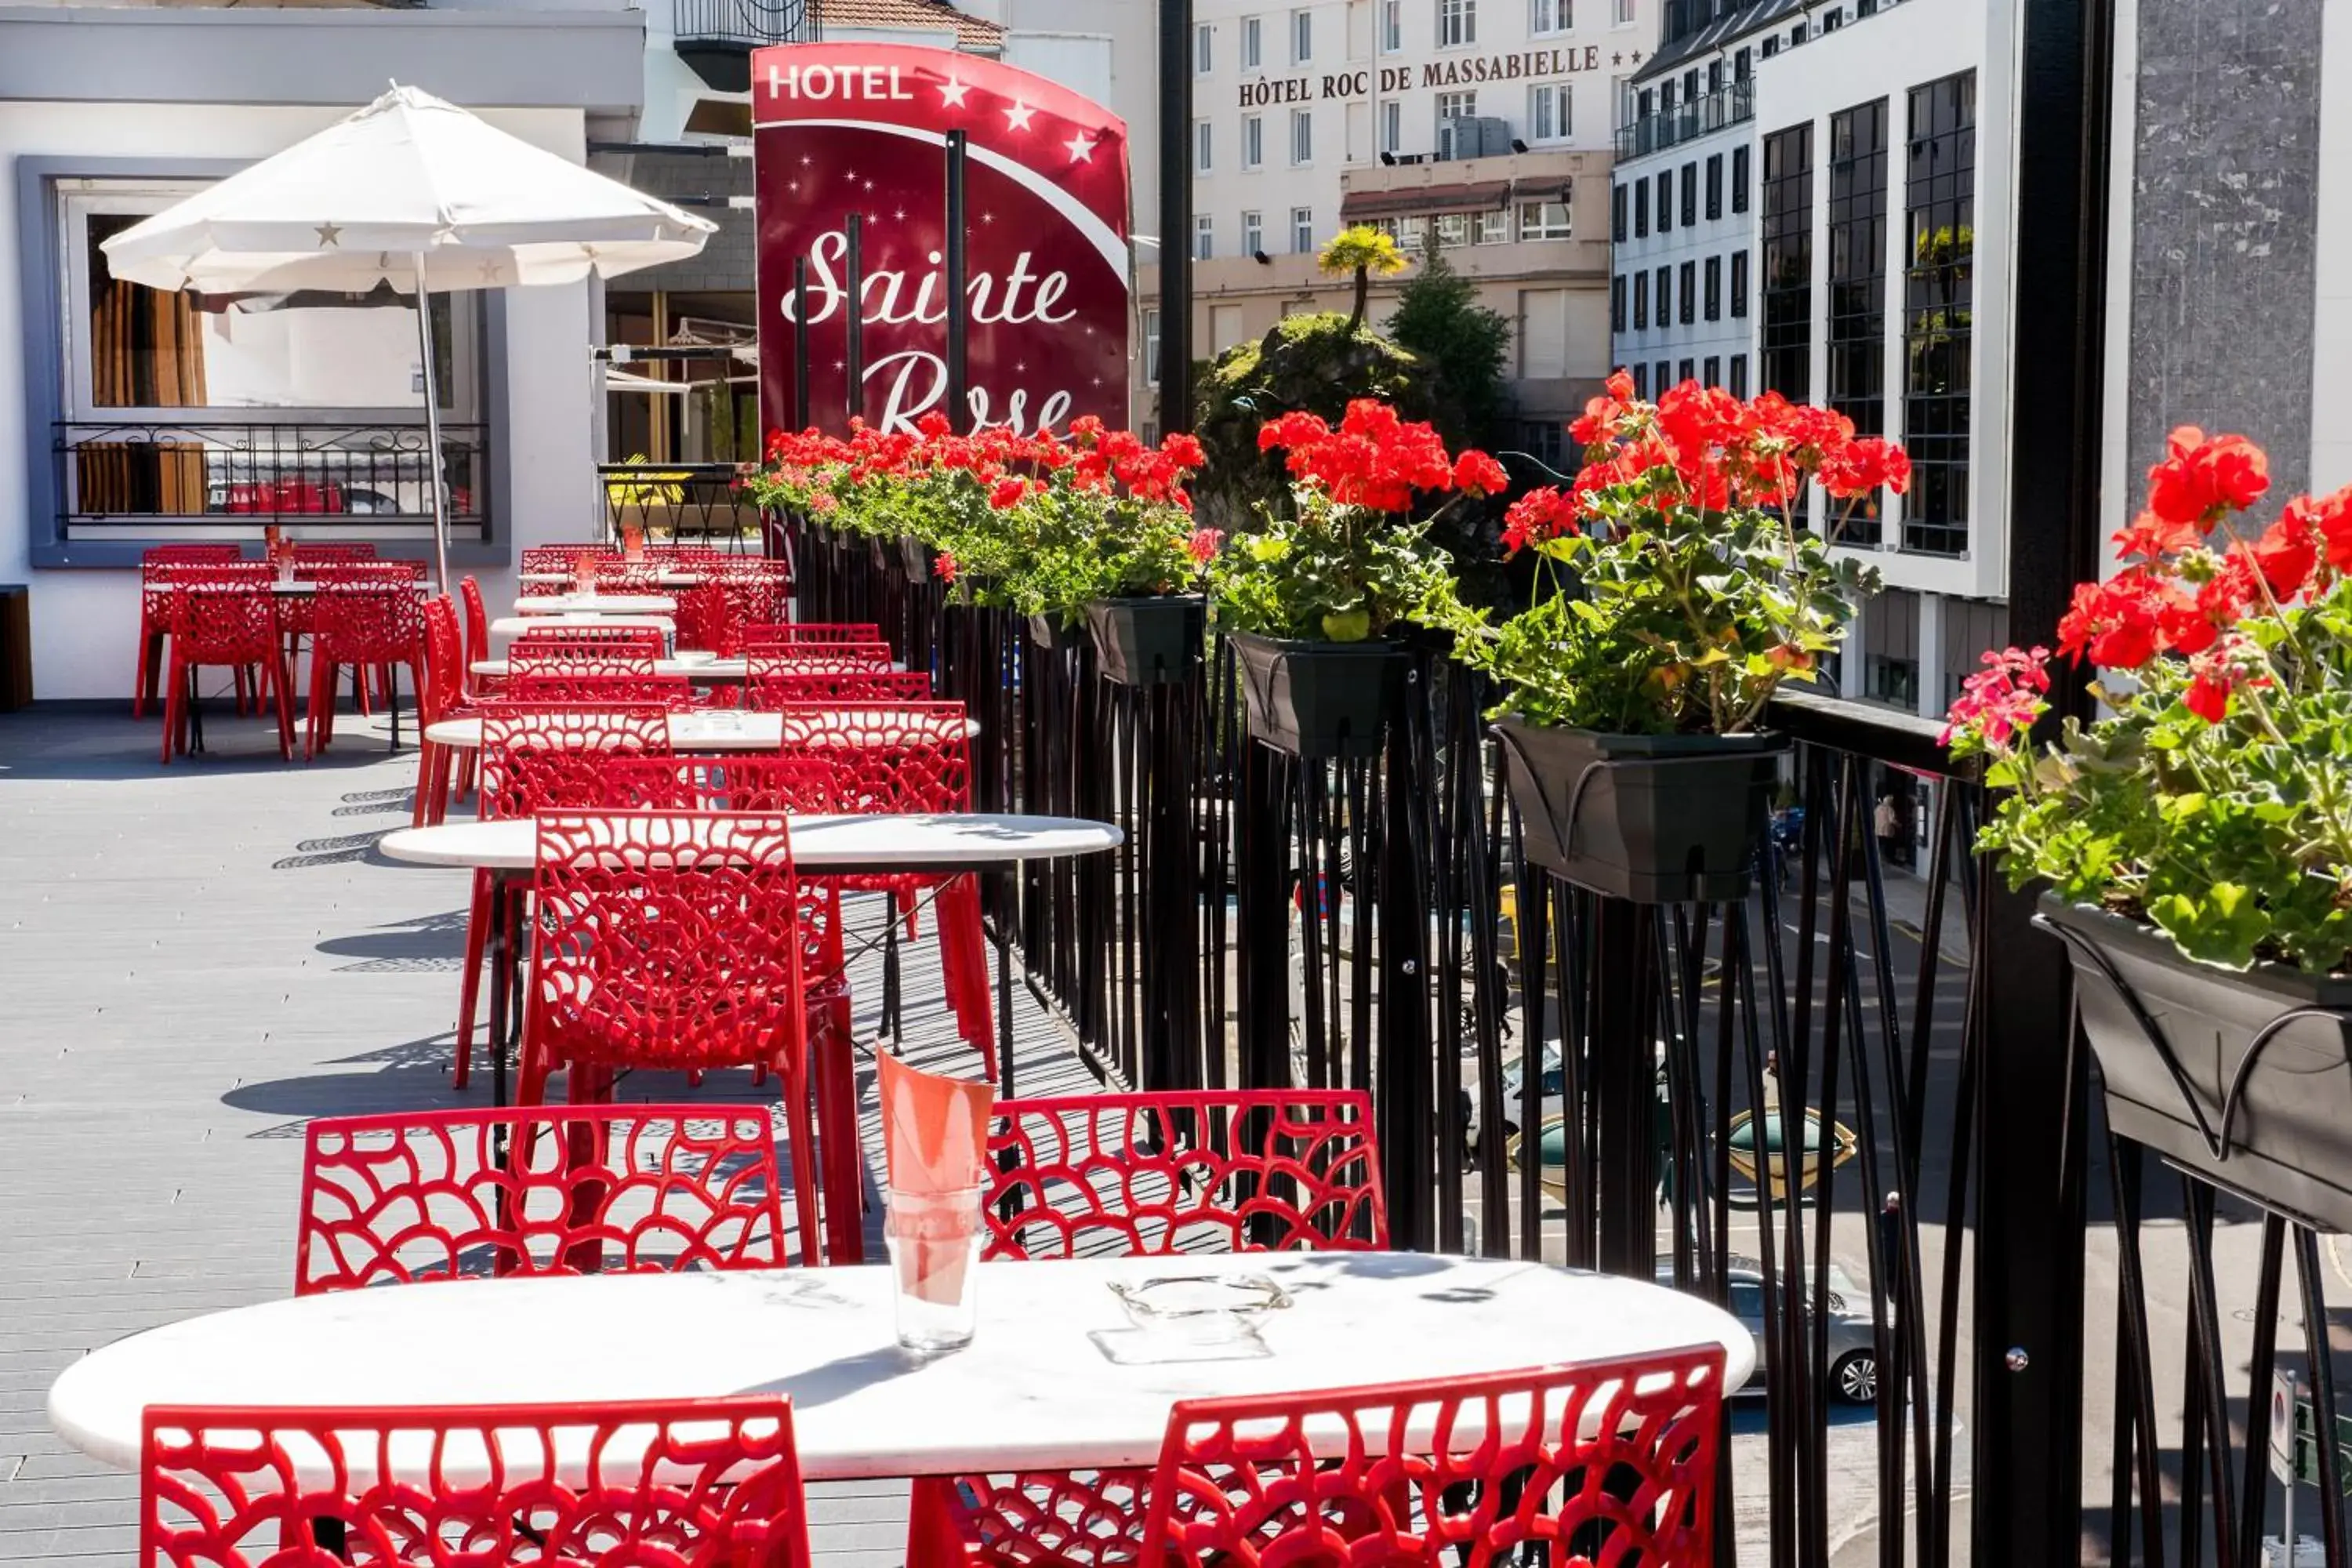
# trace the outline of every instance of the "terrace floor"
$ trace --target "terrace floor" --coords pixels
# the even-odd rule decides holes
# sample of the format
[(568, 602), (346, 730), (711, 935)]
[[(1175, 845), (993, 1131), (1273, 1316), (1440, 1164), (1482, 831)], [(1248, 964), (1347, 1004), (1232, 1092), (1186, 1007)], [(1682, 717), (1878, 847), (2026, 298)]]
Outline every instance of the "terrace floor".
[[(344, 725), (335, 753), (310, 766), (283, 764), (260, 723), (208, 715), (209, 754), (158, 767), (159, 726), (113, 710), (0, 715), (0, 1563), (134, 1556), (137, 1479), (87, 1460), (50, 1432), (44, 1410), (47, 1385), (72, 1360), (123, 1335), (181, 1318), (288, 1294), (303, 1129), (312, 1116), (488, 1103), (486, 1075), (463, 1097), (447, 1086), (468, 873), (392, 863), (375, 843), (408, 821), (415, 752), (385, 752), (382, 719)], [(813, 1488), (814, 1541), (819, 1554), (853, 1568), (903, 1561), (904, 1483)], [(1016, 1081), (1024, 1096), (1093, 1089), (1060, 1027), (1015, 987)], [(905, 963), (908, 1059), (966, 1067), (972, 1058), (946, 1027), (932, 945), (926, 940)], [(623, 1099), (751, 1098), (747, 1078), (689, 1090), (677, 1079), (643, 1074), (623, 1084)], [(852, 970), (864, 1026), (881, 993), (878, 958)], [(860, 1076), (869, 1161), (879, 1159), (868, 1070)]]

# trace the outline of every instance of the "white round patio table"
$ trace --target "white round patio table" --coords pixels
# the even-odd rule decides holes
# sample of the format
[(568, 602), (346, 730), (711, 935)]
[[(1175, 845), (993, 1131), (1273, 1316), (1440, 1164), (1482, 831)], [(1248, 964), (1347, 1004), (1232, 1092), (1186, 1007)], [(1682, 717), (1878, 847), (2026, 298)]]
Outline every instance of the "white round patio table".
[[(677, 752), (778, 751), (783, 742), (783, 715), (774, 712), (732, 710), (679, 712), (670, 716), (668, 723), (670, 747)], [(484, 721), (478, 717), (446, 719), (427, 727), (425, 737), (432, 743), (457, 750), (477, 750), (480, 745)], [(890, 731), (877, 729), (872, 732), (873, 744), (889, 744), (901, 738)], [(964, 731), (967, 740), (979, 732), (978, 721), (967, 719)], [(856, 733), (828, 733), (828, 740), (856, 739)]]
[(676, 599), (670, 595), (638, 594), (610, 594), (593, 592), (518, 598), (514, 606), (516, 616), (527, 617), (577, 615), (606, 616), (624, 615), (669, 616), (677, 608)]
[[(1460, 1377), (1719, 1342), (1727, 1352), (1726, 1390), (1738, 1387), (1754, 1367), (1753, 1340), (1736, 1319), (1699, 1300), (1650, 1283), (1520, 1262), (1406, 1254), (1279, 1253), (982, 1264), (976, 1336), (961, 1352), (919, 1361), (896, 1346), (889, 1270), (873, 1267), (746, 1272), (556, 1277), (398, 1286), (291, 1299), (195, 1318), (128, 1337), (74, 1363), (51, 1387), (47, 1414), (58, 1433), (76, 1448), (119, 1468), (138, 1465), (143, 1408), (151, 1404), (288, 1406), (603, 1402), (774, 1392), (791, 1395), (803, 1469), (813, 1480), (1151, 1465), (1175, 1401), (1220, 1394), (1282, 1394), (1409, 1379)], [(1293, 1302), (1263, 1319), (1262, 1353), (1221, 1360), (1156, 1360), (1108, 1285), (1158, 1278), (1242, 1275), (1272, 1279)], [(448, 1484), (473, 1484), (459, 1447), (446, 1455)]]
[[(1117, 826), (1087, 819), (1007, 814), (794, 815), (790, 819), (792, 853), (796, 868), (828, 875), (955, 874), (990, 870), (1026, 861), (1097, 853), (1118, 847), (1126, 837)], [(412, 864), (529, 873), (536, 864), (537, 825), (530, 817), (463, 821), (394, 830), (377, 845), (386, 858)], [(721, 836), (727, 831), (721, 818), (709, 831)]]
[(667, 638), (675, 635), (674, 618), (659, 615), (600, 615), (568, 614), (503, 616), (490, 621), (488, 631), (494, 637), (511, 638), (529, 631), (557, 629), (564, 627), (648, 627), (661, 631)]

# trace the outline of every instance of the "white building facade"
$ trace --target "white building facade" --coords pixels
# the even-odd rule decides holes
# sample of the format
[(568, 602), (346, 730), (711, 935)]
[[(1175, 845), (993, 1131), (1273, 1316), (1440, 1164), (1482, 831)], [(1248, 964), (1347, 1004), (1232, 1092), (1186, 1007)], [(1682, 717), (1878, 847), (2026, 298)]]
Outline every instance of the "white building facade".
[[(1342, 226), (1370, 222), (1390, 229), (1411, 256), (1433, 234), (1486, 304), (1511, 318), (1517, 330), (1511, 374), (1521, 424), (1557, 445), (1559, 422), (1578, 408), (1608, 371), (1606, 191), (1617, 94), (1654, 47), (1656, 0), (1342, 0), (1286, 7), (1254, 0), (1196, 0), (1193, 40), (1192, 226), (1181, 238), (1193, 260), (1194, 350), (1204, 360), (1303, 310), (1345, 309), (1349, 283), (1319, 275), (1314, 254)], [(1380, 320), (1402, 279), (1376, 284), (1370, 317)], [(1139, 365), (1138, 404), (1148, 410), (1157, 363)], [(1147, 314), (1147, 362), (1157, 317)]]

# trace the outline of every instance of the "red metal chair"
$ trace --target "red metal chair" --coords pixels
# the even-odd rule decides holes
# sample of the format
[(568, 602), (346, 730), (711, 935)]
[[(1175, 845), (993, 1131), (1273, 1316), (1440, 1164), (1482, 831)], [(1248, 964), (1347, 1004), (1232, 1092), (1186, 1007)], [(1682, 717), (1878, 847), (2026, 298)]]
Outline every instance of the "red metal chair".
[(142, 588), (137, 675), (134, 688), (133, 718), (142, 718), (162, 678), (164, 644), (169, 629), (169, 603), (173, 567), (234, 564), (241, 560), (240, 547), (231, 542), (153, 545), (142, 552)]
[(239, 674), (251, 668), (261, 671), (260, 700), (275, 692), (282, 757), (292, 759), (291, 678), (279, 639), (277, 609), (269, 587), (269, 567), (183, 567), (173, 583), (168, 620), (169, 661), (165, 692), (163, 762), (167, 764), (176, 751), (187, 751), (194, 732), (196, 670), (205, 666), (226, 666)]
[(429, 1111), (316, 1119), (307, 1125), (294, 1294), (489, 1276), (779, 1268), (788, 1263), (772, 1128), (765, 1107), (625, 1106)]
[(412, 816), (413, 826), (444, 821), (450, 790), (461, 753), (459, 750), (431, 741), (429, 730), (444, 720), (463, 717), (467, 711), (463, 647), (457, 611), (447, 594), (435, 595), (424, 605), (425, 652), (424, 677), (418, 688), (418, 774)]
[(802, 669), (824, 670), (858, 668), (888, 670), (895, 661), (887, 645), (878, 640), (865, 642), (841, 640), (768, 645), (746, 655), (751, 669), (777, 675)]
[(327, 748), (332, 739), (337, 673), (350, 666), (364, 712), (366, 671), (382, 670), (392, 714), (391, 747), (396, 752), (399, 740), (397, 669), (408, 668), (414, 688), (421, 692), (425, 683), (425, 621), (414, 578), (404, 563), (394, 563), (382, 569), (349, 568), (322, 573), (313, 599), (311, 663), (306, 759)]
[(651, 626), (574, 625), (527, 630), (515, 638), (508, 652), (509, 678), (526, 672), (547, 674), (591, 674), (622, 672), (652, 674), (664, 651), (660, 630)]
[(886, 643), (878, 623), (814, 623), (780, 622), (747, 625), (742, 631), (745, 653), (759, 653), (773, 647), (827, 642)]
[(1360, 1090), (1209, 1090), (1007, 1100), (997, 1105), (990, 1142), (991, 1186), (985, 1212), (991, 1258), (1062, 1258), (1109, 1250), (1131, 1257), (1195, 1251), (1381, 1250), (1389, 1245), (1381, 1177), (1370, 1096)]
[[(919, 702), (788, 705), (783, 708), (782, 752), (824, 759), (835, 766), (839, 810), (859, 813), (968, 812), (971, 808), (971, 764), (965, 710), (960, 702)], [(901, 875), (851, 879), (846, 887), (890, 892), (910, 919), (920, 893), (936, 887), (944, 989), (965, 1043), (982, 1054), (989, 1079), (997, 1076), (996, 1042), (978, 885), (974, 878)]]
[[(603, 770), (614, 758), (669, 754), (668, 712), (660, 706), (638, 704), (593, 708), (572, 705), (559, 709), (486, 708), (483, 713), (477, 814), (485, 820), (528, 816), (541, 807), (593, 809), (604, 802)], [(505, 921), (504, 931), (519, 930), (518, 907), (494, 908), (492, 873), (477, 872), (469, 910), (467, 944), (457, 1030), (453, 1087), (463, 1089), (469, 1082), (472, 1036), (482, 966), (492, 920)]]
[(339, 1568), (347, 1563), (453, 1568), (522, 1563), (593, 1564), (625, 1568), (809, 1568), (805, 1500), (789, 1399), (771, 1394), (715, 1398), (575, 1405), (357, 1407), (147, 1407), (142, 1425), (140, 1549), (142, 1568)]
[(1423, 1568), (1502, 1568), (1528, 1560), (1656, 1568), (1711, 1568), (1723, 1415), (1724, 1349), (1714, 1345), (1476, 1377), (1401, 1382), (1288, 1395), (1244, 1395), (1176, 1403), (1154, 1468), (1061, 1478), (1010, 1494), (976, 1488), (965, 1495), (918, 1482), (908, 1554), (909, 1567), (1150, 1564), (1157, 1568), (1263, 1568), (1307, 1563), (1417, 1564)]
[(604, 1100), (615, 1071), (640, 1068), (698, 1073), (738, 1067), (774, 1069), (784, 1087), (803, 1259), (817, 1259), (817, 1187), (807, 1121), (809, 1096), (800, 891), (792, 861), (787, 819), (782, 815), (751, 813), (583, 812), (539, 810), (532, 948), (518, 1102), (537, 1105), (552, 1073), (566, 1071), (568, 1099), (577, 1105)]
[(744, 627), (755, 624), (772, 624), (783, 619), (789, 608), (792, 583), (784, 563), (758, 558), (715, 556), (693, 563), (688, 569), (704, 575), (702, 583), (674, 592), (677, 604), (676, 626), (679, 647), (709, 649), (723, 656), (741, 653)]
[(754, 653), (751, 658), (744, 705), (755, 710), (779, 710), (793, 705), (899, 703), (929, 700), (933, 696), (929, 676), (921, 672), (857, 668), (825, 670), (795, 666), (778, 668), (767, 664), (764, 656)]
[(548, 673), (529, 667), (522, 672), (510, 675), (501, 700), (522, 707), (584, 704), (655, 703), (675, 711), (695, 707), (694, 689), (686, 679), (648, 673), (603, 673), (583, 674)]
[(525, 546), (520, 552), (519, 570), (524, 573), (536, 574), (570, 571), (581, 555), (588, 555), (614, 560), (620, 559), (620, 551), (608, 544), (594, 542)]
[(291, 554), (297, 563), (348, 563), (374, 562), (378, 557), (377, 545), (368, 542), (307, 542), (290, 541)]

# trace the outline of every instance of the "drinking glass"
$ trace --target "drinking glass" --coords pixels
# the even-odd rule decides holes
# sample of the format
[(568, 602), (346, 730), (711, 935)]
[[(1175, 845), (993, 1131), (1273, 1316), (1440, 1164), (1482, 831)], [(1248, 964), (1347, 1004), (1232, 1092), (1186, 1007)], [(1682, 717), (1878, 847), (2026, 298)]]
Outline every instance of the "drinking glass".
[(983, 1190), (976, 1186), (942, 1193), (888, 1192), (886, 1237), (892, 1267), (898, 1341), (903, 1346), (924, 1355), (961, 1349), (973, 1339), (977, 1315), (977, 1278), (983, 1235), (981, 1215)]

